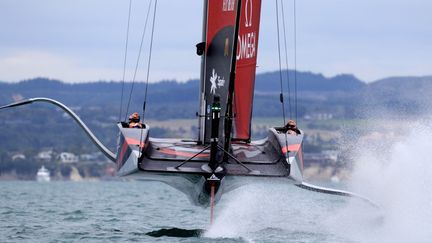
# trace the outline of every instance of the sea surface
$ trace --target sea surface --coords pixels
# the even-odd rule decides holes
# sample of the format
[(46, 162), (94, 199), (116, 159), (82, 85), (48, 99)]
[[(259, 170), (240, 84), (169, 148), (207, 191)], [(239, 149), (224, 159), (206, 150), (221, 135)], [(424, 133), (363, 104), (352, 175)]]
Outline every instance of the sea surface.
[[(357, 233), (381, 226), (384, 220), (380, 210), (362, 201), (307, 191), (288, 184), (263, 183), (250, 185), (225, 194), (215, 208), (215, 222), (210, 226), (210, 209), (191, 205), (183, 194), (163, 184), (155, 182), (129, 181), (67, 182), (60, 181), (53, 182), (14, 181), (0, 183), (0, 242), (374, 242), (374, 236), (353, 236), (349, 231)], [(352, 206), (362, 210), (362, 215), (348, 210)]]

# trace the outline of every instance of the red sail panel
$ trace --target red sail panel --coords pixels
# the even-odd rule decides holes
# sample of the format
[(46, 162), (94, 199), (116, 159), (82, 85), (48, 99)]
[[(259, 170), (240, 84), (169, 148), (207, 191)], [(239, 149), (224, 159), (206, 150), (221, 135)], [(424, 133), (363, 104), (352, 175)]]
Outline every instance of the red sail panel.
[[(236, 0), (208, 0), (207, 8), (207, 19), (206, 42), (206, 50), (212, 42), (214, 38), (219, 31), (225, 27), (229, 26), (233, 27), (235, 25), (236, 11)], [(223, 46), (225, 43), (222, 43)]]
[(258, 43), (258, 39), (261, 8), (261, 0), (243, 0), (240, 19), (238, 42), (236, 57), (237, 61), (235, 84), (234, 97), (235, 129), (234, 139), (246, 140), (250, 140), (251, 134), (251, 127), (252, 111), (254, 90)]
[[(233, 53), (234, 26), (236, 18), (237, 0), (208, 0), (207, 5), (207, 12), (206, 35), (205, 39), (206, 45), (205, 53), (204, 70), (203, 84), (205, 95), (204, 94), (205, 112), (206, 117), (210, 117), (211, 113), (210, 107), (213, 102), (213, 99), (216, 95), (220, 97), (221, 110), (221, 114), (225, 114), (227, 105), (230, 71)], [(205, 143), (210, 142), (211, 130), (211, 119), (205, 119), (204, 140)], [(219, 137), (223, 142), (224, 132), (224, 122), (223, 118), (219, 124)]]

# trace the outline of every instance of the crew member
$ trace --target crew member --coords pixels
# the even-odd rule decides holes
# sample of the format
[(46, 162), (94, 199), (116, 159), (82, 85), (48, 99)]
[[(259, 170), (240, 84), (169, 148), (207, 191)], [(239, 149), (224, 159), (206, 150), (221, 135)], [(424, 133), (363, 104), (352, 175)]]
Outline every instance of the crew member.
[(140, 117), (138, 113), (136, 112), (133, 113), (133, 114), (129, 116), (129, 128), (142, 128), (144, 127), (142, 123), (140, 123)]
[(292, 135), (296, 135), (300, 134), (300, 130), (298, 129), (295, 121), (293, 120), (289, 120), (285, 126), (284, 129), (285, 130), (287, 134)]

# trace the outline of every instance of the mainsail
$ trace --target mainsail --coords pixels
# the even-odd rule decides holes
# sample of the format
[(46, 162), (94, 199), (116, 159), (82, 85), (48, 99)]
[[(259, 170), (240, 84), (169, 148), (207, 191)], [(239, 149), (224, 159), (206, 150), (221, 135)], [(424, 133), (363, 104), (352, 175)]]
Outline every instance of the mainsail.
[(240, 19), (238, 42), (238, 46), (236, 56), (237, 63), (236, 68), (236, 74), (234, 94), (234, 112), (235, 116), (234, 139), (241, 140), (250, 141), (251, 135), (251, 127), (252, 109), (255, 79), (258, 44), (259, 25), (260, 21), (261, 4), (261, 0), (246, 0), (242, 5), (242, 9)]
[[(203, 56), (201, 81), (201, 94), (200, 141), (206, 143), (210, 143), (211, 125), (211, 112), (210, 108), (215, 96), (219, 96), (221, 105), (221, 114), (226, 114), (229, 91), (230, 80), (231, 62), (235, 52), (236, 64), (236, 75), (234, 87), (234, 111), (235, 115), (234, 138), (244, 140), (250, 140), (250, 123), (252, 111), (252, 104), (255, 75), (261, 0), (248, 0), (243, 2), (241, 8), (237, 50), (233, 51), (234, 34), (238, 2), (234, 0), (208, 0), (205, 5), (204, 34), (205, 51)], [(224, 139), (224, 119), (221, 119), (219, 130), (220, 134), (219, 139)]]
[[(237, 5), (235, 0), (208, 0), (206, 3), (205, 26), (204, 30), (205, 34), (205, 50), (204, 59), (202, 67), (203, 71), (201, 87), (202, 97), (201, 101), (202, 125), (203, 129), (200, 137), (204, 143), (209, 143), (211, 134), (211, 106), (215, 96), (220, 96), (221, 114), (225, 114), (227, 106), (228, 91), (229, 85), (229, 77), (233, 52), (233, 44), (234, 28), (236, 16), (236, 7)], [(219, 139), (223, 138), (224, 124), (224, 119), (221, 119), (219, 126)]]

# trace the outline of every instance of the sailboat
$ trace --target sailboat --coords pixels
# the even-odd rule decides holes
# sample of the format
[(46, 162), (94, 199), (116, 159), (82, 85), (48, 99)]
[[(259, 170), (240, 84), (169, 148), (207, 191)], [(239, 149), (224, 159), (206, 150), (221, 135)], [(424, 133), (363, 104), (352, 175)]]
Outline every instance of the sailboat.
[(203, 41), (197, 45), (197, 54), (202, 57), (199, 95), (200, 103), (198, 115), (199, 133), (197, 140), (155, 138), (150, 136), (151, 127), (145, 124), (143, 128), (129, 128), (127, 122), (122, 121), (117, 124), (119, 131), (117, 153), (113, 152), (103, 145), (74, 112), (62, 103), (48, 98), (33, 98), (0, 107), (1, 109), (39, 102), (48, 102), (61, 108), (75, 120), (106, 157), (117, 164), (117, 175), (140, 180), (150, 180), (163, 182), (186, 194), (193, 204), (205, 207), (211, 206), (219, 200), (224, 192), (228, 192), (254, 181), (269, 180), (277, 180), (298, 186), (305, 189), (321, 192), (349, 196), (357, 196), (350, 192), (314, 186), (303, 181), (304, 160), (303, 155), (303, 143), (304, 133), (301, 129), (297, 135), (288, 135), (277, 127), (269, 128), (266, 139), (251, 141), (251, 125), (253, 97), (258, 46), (261, 0), (204, 0), (204, 13)]

